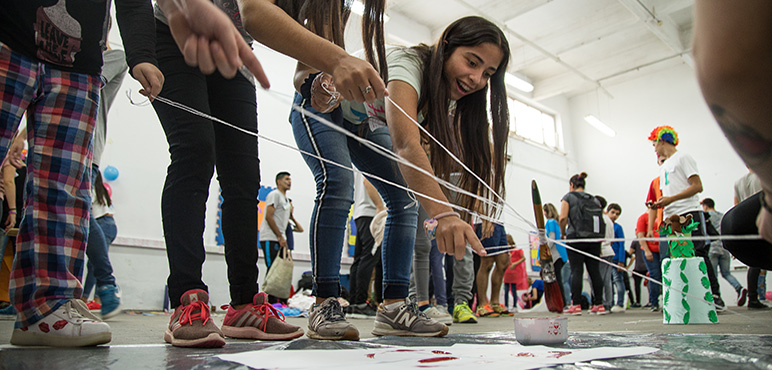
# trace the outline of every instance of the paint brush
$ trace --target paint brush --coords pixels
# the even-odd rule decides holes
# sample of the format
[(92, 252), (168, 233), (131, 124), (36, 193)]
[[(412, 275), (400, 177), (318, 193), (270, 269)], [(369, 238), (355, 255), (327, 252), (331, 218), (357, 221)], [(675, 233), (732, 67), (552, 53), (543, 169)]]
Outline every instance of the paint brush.
[(541, 268), (540, 274), (544, 284), (544, 295), (548, 310), (551, 312), (562, 313), (564, 304), (559, 284), (556, 277), (555, 270), (549, 246), (544, 236), (545, 230), (545, 224), (540, 195), (536, 181), (532, 180), (532, 197), (535, 220), (540, 235), (539, 260)]

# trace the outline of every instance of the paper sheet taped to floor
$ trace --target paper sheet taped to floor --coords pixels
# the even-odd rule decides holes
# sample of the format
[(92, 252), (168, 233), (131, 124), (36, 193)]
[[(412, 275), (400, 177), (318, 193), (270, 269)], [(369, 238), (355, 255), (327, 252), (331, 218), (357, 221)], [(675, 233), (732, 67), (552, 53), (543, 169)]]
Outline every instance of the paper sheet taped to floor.
[(260, 350), (217, 356), (222, 360), (234, 362), (253, 368), (262, 369), (313, 369), (360, 370), (392, 369), (399, 368), (467, 368), (476, 365), (500, 365), (515, 369), (533, 369), (558, 365), (604, 359), (643, 355), (659, 351), (651, 347), (602, 347), (586, 349), (568, 348), (557, 348), (542, 346), (523, 346), (516, 344), (493, 345), (481, 344), (456, 344), (449, 347), (399, 347), (332, 350)]

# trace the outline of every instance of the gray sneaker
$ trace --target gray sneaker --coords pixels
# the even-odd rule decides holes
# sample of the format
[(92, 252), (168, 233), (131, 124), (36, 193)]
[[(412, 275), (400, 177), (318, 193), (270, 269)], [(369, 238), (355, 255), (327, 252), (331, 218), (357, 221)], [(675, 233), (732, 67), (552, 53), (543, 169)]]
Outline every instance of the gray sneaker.
[(374, 328), (372, 334), (376, 336), (392, 335), (399, 336), (434, 337), (441, 337), (446, 335), (449, 330), (447, 326), (430, 318), (418, 309), (417, 305), (413, 301), (406, 299), (405, 303), (388, 311), (383, 303), (379, 307), (377, 311)]
[(453, 323), (453, 318), (448, 312), (446, 307), (441, 305), (433, 305), (423, 311), (425, 315), (434, 320), (448, 326)]
[(309, 338), (323, 340), (346, 340), (359, 341), (359, 333), (354, 325), (346, 321), (344, 312), (336, 298), (332, 297), (326, 299), (322, 304), (313, 306), (309, 314), (309, 321), (307, 335)]

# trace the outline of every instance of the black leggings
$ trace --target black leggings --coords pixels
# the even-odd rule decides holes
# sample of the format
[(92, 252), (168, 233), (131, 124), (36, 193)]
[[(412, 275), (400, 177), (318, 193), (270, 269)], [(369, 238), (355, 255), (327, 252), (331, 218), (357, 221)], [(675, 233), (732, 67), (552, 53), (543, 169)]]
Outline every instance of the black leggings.
[[(639, 276), (634, 274), (633, 276), (633, 280), (635, 296), (634, 302), (638, 304), (642, 303), (641, 302), (641, 283), (643, 279), (643, 278)], [(647, 271), (640, 272), (638, 271), (634, 271), (644, 275), (646, 275)]]
[[(571, 294), (573, 305), (578, 305), (581, 301), (583, 282), (584, 268), (586, 265), (592, 286), (592, 305), (598, 305), (602, 304), (602, 297), (603, 283), (599, 269), (599, 260), (591, 258), (567, 248), (568, 258), (571, 264)], [(570, 246), (599, 258), (601, 249), (601, 243), (569, 243)]]
[[(760, 197), (761, 193), (757, 193), (727, 211), (722, 220), (721, 225), (721, 230), (723, 235), (758, 235), (758, 229), (755, 222), (761, 208)], [(723, 240), (723, 247), (739, 260), (750, 267), (754, 267), (767, 270), (772, 270), (772, 244), (764, 240)]]
[[(202, 268), (206, 255), (203, 243), (204, 221), (210, 183), (216, 166), (222, 199), (221, 221), (225, 244), (225, 257), (232, 305), (251, 303), (254, 295), (258, 292), (257, 279), (257, 199), (260, 180), (257, 138), (157, 101), (153, 104), (167, 138), (171, 160), (162, 194), (161, 207), (163, 228), (170, 271), (168, 282), (171, 307), (179, 306), (182, 293), (192, 289), (208, 289), (202, 278)], [(160, 95), (217, 117), (252, 132), (257, 132), (257, 108), (255, 87), (239, 73), (232, 79), (226, 79), (216, 72), (206, 76), (196, 68), (187, 65), (170, 33), (168, 26), (156, 21), (156, 50), (159, 66), (165, 77), (165, 83)]]

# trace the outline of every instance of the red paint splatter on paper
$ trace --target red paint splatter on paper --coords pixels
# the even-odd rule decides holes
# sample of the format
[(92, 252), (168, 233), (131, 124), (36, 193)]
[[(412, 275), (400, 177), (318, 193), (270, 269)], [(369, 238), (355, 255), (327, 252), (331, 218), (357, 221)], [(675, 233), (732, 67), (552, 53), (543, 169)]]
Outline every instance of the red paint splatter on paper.
[(447, 357), (438, 357), (434, 358), (424, 359), (417, 361), (420, 363), (433, 363), (437, 362), (446, 361), (456, 360), (459, 358), (450, 356), (445, 356)]
[(366, 357), (372, 359), (375, 357), (375, 353), (369, 353), (371, 354), (367, 354)]
[(452, 353), (449, 352), (437, 350), (433, 350), (432, 353), (436, 354), (440, 354), (449, 355)]
[(568, 355), (572, 353), (571, 351), (551, 351), (547, 352), (553, 354), (547, 357), (555, 358), (559, 358)]
[(536, 356), (532, 353), (528, 352), (517, 353), (516, 357), (534, 357)]

